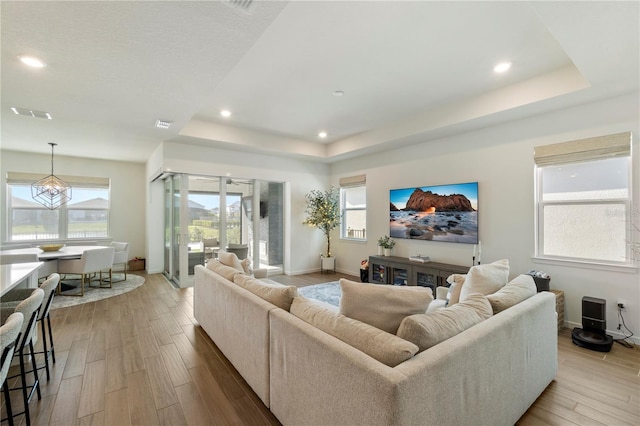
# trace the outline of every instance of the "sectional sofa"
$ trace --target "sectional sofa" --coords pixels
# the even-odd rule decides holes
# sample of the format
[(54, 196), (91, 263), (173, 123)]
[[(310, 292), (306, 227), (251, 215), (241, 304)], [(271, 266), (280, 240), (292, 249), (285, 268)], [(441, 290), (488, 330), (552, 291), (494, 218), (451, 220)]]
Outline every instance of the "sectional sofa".
[[(417, 346), (385, 331), (377, 330), (363, 340), (371, 330), (355, 331), (355, 343), (326, 327), (340, 328), (343, 332), (359, 321), (343, 317), (320, 304), (316, 307), (306, 299), (297, 296), (297, 289), (254, 278), (240, 268), (211, 261), (208, 265), (195, 267), (194, 311), (197, 321), (274, 415), (285, 425), (513, 425), (555, 377), (557, 370), (557, 329), (554, 294), (546, 292), (538, 293), (512, 306), (502, 306), (501, 311), (426, 349)], [(320, 328), (312, 323), (319, 317), (325, 317)], [(417, 314), (417, 324), (426, 317)], [(394, 353), (379, 355), (388, 349)], [(443, 309), (450, 315), (452, 307)]]

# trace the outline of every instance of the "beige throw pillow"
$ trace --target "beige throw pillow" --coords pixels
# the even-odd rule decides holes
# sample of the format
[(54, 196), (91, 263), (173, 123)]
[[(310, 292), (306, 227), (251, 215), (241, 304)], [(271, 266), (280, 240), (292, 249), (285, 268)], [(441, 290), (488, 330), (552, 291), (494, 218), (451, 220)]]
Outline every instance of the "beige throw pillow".
[(521, 274), (506, 284), (506, 285), (496, 292), (487, 296), (488, 299), (492, 307), (494, 315), (515, 305), (531, 297), (537, 293), (537, 289), (532, 276), (524, 274)]
[(492, 316), (492, 309), (490, 303), (484, 295), (476, 293), (468, 296), (466, 300), (458, 303), (450, 307), (426, 314), (408, 316), (402, 322), (397, 333), (398, 337), (416, 344), (421, 352), (439, 343), (452, 337)]
[(509, 263), (507, 259), (503, 259), (490, 264), (477, 265), (470, 268), (460, 292), (460, 301), (464, 301), (470, 294), (479, 293), (486, 295), (491, 294), (497, 291), (507, 283), (509, 274)]
[(238, 258), (235, 253), (220, 251), (218, 254), (218, 260), (224, 265), (232, 267), (241, 272), (246, 273), (241, 262)]
[(207, 268), (220, 275), (230, 281), (233, 281), (235, 276), (241, 272), (234, 268), (223, 264), (215, 259), (210, 259), (206, 265)]
[(387, 366), (394, 367), (415, 355), (419, 349), (416, 345), (377, 328), (357, 320), (347, 317), (329, 309), (323, 307), (315, 302), (303, 297), (296, 297), (293, 301), (291, 308), (291, 313), (306, 322), (363, 352)]
[(466, 279), (466, 275), (460, 274), (452, 274), (446, 279), (449, 284), (449, 290), (447, 294), (447, 306), (453, 305), (459, 302), (460, 295), (461, 289)]
[(279, 284), (266, 283), (245, 274), (237, 274), (233, 280), (236, 284), (276, 306), (288, 311), (290, 310), (293, 299), (298, 296), (297, 287), (293, 286), (286, 286)]
[(340, 283), (342, 294), (340, 301), (340, 313), (350, 318), (356, 319), (393, 334), (395, 334), (401, 322), (406, 316), (425, 312), (433, 297), (431, 289), (417, 286), (397, 286), (360, 283), (340, 278)]

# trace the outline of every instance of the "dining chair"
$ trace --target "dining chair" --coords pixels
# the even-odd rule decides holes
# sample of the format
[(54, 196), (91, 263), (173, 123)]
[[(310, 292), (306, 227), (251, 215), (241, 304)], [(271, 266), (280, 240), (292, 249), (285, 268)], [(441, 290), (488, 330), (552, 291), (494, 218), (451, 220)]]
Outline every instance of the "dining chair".
[[(44, 365), (36, 368), (41, 369), (46, 368), (47, 380), (50, 380), (49, 356), (55, 364), (55, 354), (52, 330), (50, 316), (50, 310), (60, 279), (60, 274), (53, 273), (38, 287), (44, 291), (44, 295), (41, 307), (36, 321), (40, 323), (43, 347), (43, 351), (37, 351), (36, 354), (43, 354), (44, 358)], [(2, 297), (2, 302), (0, 306), (3, 309), (15, 308), (20, 303), (31, 295), (34, 289), (13, 289)], [(47, 342), (47, 336), (48, 334), (49, 342)]]
[[(81, 276), (80, 293), (64, 294), (71, 296), (84, 296), (84, 287), (87, 276), (88, 278), (88, 285), (91, 286), (92, 274), (99, 273), (99, 287), (107, 287), (111, 289), (112, 269), (115, 251), (115, 247), (106, 247), (104, 248), (92, 249), (83, 251), (82, 255), (80, 259), (62, 259), (58, 261), (58, 274), (75, 274)], [(109, 286), (102, 286), (102, 275), (103, 271), (108, 271), (109, 275)], [(59, 295), (61, 291), (61, 281), (58, 286)]]
[(6, 254), (0, 255), (0, 264), (4, 265), (21, 263), (38, 262), (38, 255), (35, 253), (20, 253), (18, 254)]
[[(22, 389), (24, 411), (12, 414), (13, 417), (24, 413), (27, 426), (31, 424), (29, 408), (29, 402), (34, 392), (37, 392), (38, 401), (42, 399), (36, 363), (35, 361), (34, 338), (36, 335), (36, 321), (44, 296), (44, 291), (37, 287), (28, 298), (18, 304), (14, 310), (9, 308), (0, 308), (0, 314), (2, 321), (2, 325), (6, 323), (13, 312), (21, 312), (24, 317), (20, 333), (20, 337), (14, 351), (14, 357), (17, 356), (19, 360), (20, 372), (18, 375), (8, 377), (7, 380), (20, 376), (21, 378), (21, 386), (17, 388), (8, 388), (7, 391)], [(27, 384), (27, 372), (25, 360), (29, 356), (31, 363), (31, 371), (33, 375), (33, 380), (32, 384)]]
[(13, 426), (13, 416), (10, 397), (10, 392), (7, 377), (17, 342), (18, 342), (24, 318), (23, 314), (19, 312), (13, 312), (0, 327), (0, 349), (1, 353), (0, 364), (0, 377), (1, 385), (4, 395), (7, 418), (2, 418), (1, 421), (8, 420), (9, 426)]
[(113, 266), (123, 264), (124, 276), (124, 280), (126, 280), (127, 276), (129, 249), (129, 243), (125, 242), (112, 242), (110, 246), (115, 248)]
[(216, 253), (219, 248), (219, 242), (217, 238), (203, 238), (202, 240), (205, 260), (216, 257)]

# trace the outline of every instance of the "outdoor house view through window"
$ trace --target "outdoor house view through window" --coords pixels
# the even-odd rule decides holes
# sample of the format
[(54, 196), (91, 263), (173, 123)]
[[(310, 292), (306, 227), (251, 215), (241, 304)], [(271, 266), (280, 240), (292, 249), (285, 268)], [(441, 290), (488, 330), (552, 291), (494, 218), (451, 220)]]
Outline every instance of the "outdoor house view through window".
[(54, 210), (50, 210), (32, 199), (30, 184), (22, 183), (9, 184), (9, 224), (10, 241), (30, 241), (64, 239), (109, 238), (109, 191), (108, 184), (104, 187), (97, 187), (81, 186), (76, 182), (73, 188), (73, 197), (69, 202)]

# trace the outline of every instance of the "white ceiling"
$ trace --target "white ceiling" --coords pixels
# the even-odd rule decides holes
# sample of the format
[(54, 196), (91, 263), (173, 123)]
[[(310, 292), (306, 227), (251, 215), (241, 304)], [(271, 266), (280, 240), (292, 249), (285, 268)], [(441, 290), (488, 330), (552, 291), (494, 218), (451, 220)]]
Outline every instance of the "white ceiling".
[[(640, 90), (640, 2), (576, 2), (560, 1), (468, 2), (255, 1), (244, 11), (223, 2), (84, 2), (1, 2), (2, 149), (50, 153), (49, 141), (58, 143), (55, 154), (143, 162), (163, 140), (172, 140), (243, 150), (247, 149), (333, 161), (355, 155), (413, 143)], [(14, 115), (11, 106), (50, 112), (53, 120)], [(18, 55), (36, 55), (48, 63), (44, 69), (29, 69), (19, 62)], [(514, 63), (510, 72), (498, 76), (491, 68), (503, 59)], [(157, 118), (175, 122), (168, 131), (153, 128)], [(218, 115), (221, 108), (229, 108), (234, 114), (226, 120)], [(330, 135), (323, 141), (316, 136), (321, 129)], [(335, 90), (345, 91), (343, 97), (332, 96)]]

